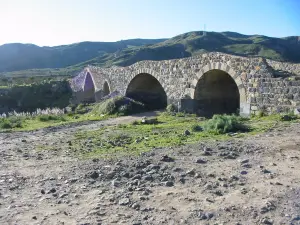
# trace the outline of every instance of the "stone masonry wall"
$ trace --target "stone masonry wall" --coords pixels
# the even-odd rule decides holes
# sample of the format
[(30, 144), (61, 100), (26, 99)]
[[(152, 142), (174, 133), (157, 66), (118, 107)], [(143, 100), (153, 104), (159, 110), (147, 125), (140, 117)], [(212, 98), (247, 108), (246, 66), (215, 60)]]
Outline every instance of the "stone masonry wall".
[(284, 62), (279, 62), (271, 60), (266, 60), (266, 61), (268, 64), (270, 66), (275, 70), (285, 71), (294, 75), (299, 75), (300, 77), (300, 64), (296, 64)]
[(300, 108), (300, 81), (291, 81), (287, 79), (275, 78), (262, 78), (258, 79), (254, 79), (250, 81), (253, 86), (249, 91), (250, 101), (252, 114), (253, 113), (257, 114), (260, 111), (268, 113), (274, 113), (289, 112), (296, 108)]

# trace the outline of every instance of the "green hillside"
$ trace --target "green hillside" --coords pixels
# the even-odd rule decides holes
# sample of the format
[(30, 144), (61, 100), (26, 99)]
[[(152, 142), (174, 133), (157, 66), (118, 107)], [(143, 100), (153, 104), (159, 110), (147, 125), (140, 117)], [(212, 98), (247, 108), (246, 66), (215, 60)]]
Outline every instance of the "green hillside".
[(300, 37), (295, 36), (291, 37), (279, 38), (269, 37), (261, 35), (245, 35), (233, 32), (207, 32), (204, 36), (202, 31), (196, 31), (179, 35), (169, 39), (139, 39), (127, 40), (116, 42), (85, 42), (69, 45), (53, 47), (39, 47), (34, 45), (14, 44), (9, 44), (0, 46), (0, 73), (4, 71), (7, 76), (19, 76), (26, 75), (39, 76), (37, 75), (49, 76), (53, 75), (60, 76), (71, 75), (75, 74), (86, 65), (95, 65), (105, 67), (109, 67), (113, 65), (123, 66), (127, 66), (142, 60), (161, 60), (181, 58), (192, 56), (206, 52), (210, 52), (215, 51), (237, 55), (246, 56), (259, 56), (280, 61), (286, 61), (300, 63)]

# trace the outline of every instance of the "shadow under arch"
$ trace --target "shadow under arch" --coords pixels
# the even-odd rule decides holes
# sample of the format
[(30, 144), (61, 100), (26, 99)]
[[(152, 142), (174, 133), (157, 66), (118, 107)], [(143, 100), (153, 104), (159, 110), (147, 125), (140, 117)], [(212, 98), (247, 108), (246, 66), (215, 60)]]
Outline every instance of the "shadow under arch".
[(104, 97), (110, 94), (111, 92), (110, 87), (107, 81), (105, 80), (104, 84), (103, 85), (103, 97)]
[(83, 88), (83, 102), (87, 103), (94, 102), (95, 102), (95, 87), (93, 79), (90, 73), (91, 72), (87, 72), (86, 76), (85, 77)]
[(130, 82), (127, 87), (126, 91), (125, 96), (133, 99), (137, 101), (141, 102), (145, 104), (147, 110), (153, 110), (165, 108), (167, 105), (167, 95), (163, 87), (159, 81), (153, 76), (151, 74), (145, 73), (140, 73), (135, 76)]
[(213, 69), (204, 73), (199, 79), (195, 87), (194, 96), (195, 103), (196, 113), (202, 116), (209, 117), (213, 116), (215, 114), (235, 114), (239, 113), (240, 107), (240, 95), (238, 86), (233, 78), (226, 72), (222, 70), (217, 69)]

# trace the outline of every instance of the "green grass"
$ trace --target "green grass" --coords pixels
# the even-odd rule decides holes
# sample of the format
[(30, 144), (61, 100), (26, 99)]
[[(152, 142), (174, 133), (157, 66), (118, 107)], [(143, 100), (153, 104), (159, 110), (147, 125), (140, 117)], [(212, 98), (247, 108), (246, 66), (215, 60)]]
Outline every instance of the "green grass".
[[(157, 117), (159, 123), (150, 125), (146, 124), (146, 125), (136, 122), (129, 124), (103, 127), (99, 130), (79, 132), (74, 137), (74, 141), (73, 150), (76, 155), (81, 158), (102, 158), (121, 157), (125, 155), (136, 155), (150, 150), (154, 148), (171, 147), (194, 143), (205, 140), (223, 140), (233, 138), (225, 132), (235, 131), (239, 132), (233, 137), (238, 138), (253, 135), (267, 131), (280, 121), (280, 116), (271, 116), (259, 118), (257, 116), (250, 119), (244, 119), (232, 116), (227, 116), (235, 129), (228, 129), (228, 123), (224, 123), (227, 130), (220, 132), (213, 132), (209, 129), (202, 131), (198, 127), (205, 127), (211, 120), (201, 120), (194, 115), (177, 116), (166, 113), (163, 113)], [(184, 130), (188, 130), (192, 133), (189, 135), (184, 135)], [(246, 133), (244, 127), (248, 127), (247, 131)], [(237, 128), (243, 128), (240, 132)], [(239, 123), (237, 127), (236, 120)]]
[[(16, 119), (16, 117), (12, 117), (5, 119), (0, 119), (0, 132), (4, 132), (25, 131), (30, 131), (49, 127), (53, 127), (57, 126), (83, 122), (88, 121), (96, 121), (105, 120), (105, 119), (114, 117), (114, 115), (110, 116), (102, 116), (90, 114), (86, 114), (82, 115), (78, 114), (71, 114), (67, 115), (60, 116), (49, 115), (45, 115), (34, 117), (21, 117)], [(19, 122), (14, 122), (14, 120), (18, 121)]]

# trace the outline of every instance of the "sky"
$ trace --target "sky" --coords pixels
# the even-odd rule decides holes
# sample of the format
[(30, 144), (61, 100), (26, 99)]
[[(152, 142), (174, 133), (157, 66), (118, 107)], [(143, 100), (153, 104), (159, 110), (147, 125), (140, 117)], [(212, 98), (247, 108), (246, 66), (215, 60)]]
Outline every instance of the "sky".
[(206, 31), (231, 31), (246, 34), (260, 34), (273, 37), (300, 36), (300, 0), (0, 0), (0, 45), (7, 43), (31, 43), (41, 46), (52, 46), (68, 44), (86, 41), (115, 41), (136, 38), (170, 38), (186, 32), (203, 30), (206, 24)]

